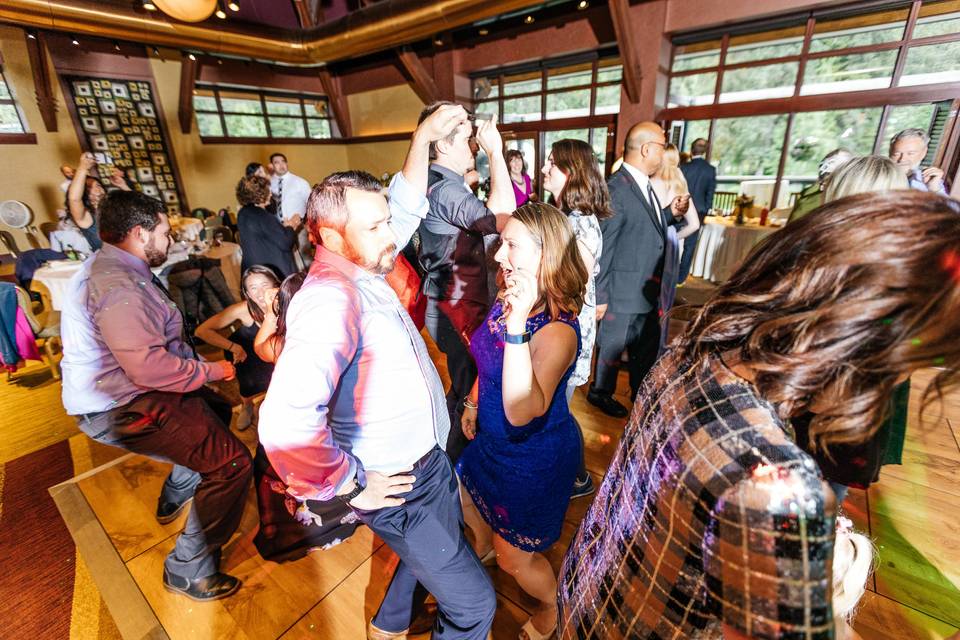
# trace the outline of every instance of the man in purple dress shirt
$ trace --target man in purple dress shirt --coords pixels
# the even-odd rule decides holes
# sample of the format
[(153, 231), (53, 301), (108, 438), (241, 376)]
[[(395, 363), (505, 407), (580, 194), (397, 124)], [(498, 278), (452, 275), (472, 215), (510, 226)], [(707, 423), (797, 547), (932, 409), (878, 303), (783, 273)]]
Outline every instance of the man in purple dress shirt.
[(88, 260), (70, 283), (71, 290), (62, 312), (63, 368), (63, 403), (68, 413), (77, 417), (80, 429), (98, 442), (174, 463), (158, 501), (157, 520), (163, 524), (173, 521), (192, 499), (193, 505), (183, 531), (165, 561), (163, 579), (165, 588), (201, 602), (229, 596), (240, 587), (239, 579), (219, 572), (220, 550), (239, 526), (253, 467), (248, 450), (229, 430), (231, 408), (220, 396), (203, 386), (209, 381), (233, 379), (235, 372), (232, 363), (200, 361), (183, 329), (182, 315), (151, 268), (164, 264), (170, 244), (168, 220), (161, 202), (134, 191), (117, 191), (107, 196), (100, 208), (100, 236), (104, 243), (102, 249)]

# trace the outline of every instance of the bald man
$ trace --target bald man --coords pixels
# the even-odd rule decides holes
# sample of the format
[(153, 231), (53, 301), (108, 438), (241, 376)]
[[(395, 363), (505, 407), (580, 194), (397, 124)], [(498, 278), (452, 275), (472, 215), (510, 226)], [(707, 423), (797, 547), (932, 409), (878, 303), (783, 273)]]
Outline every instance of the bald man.
[(689, 197), (678, 197), (671, 203), (659, 203), (648, 178), (657, 172), (661, 165), (666, 138), (663, 129), (654, 122), (641, 122), (631, 128), (625, 141), (624, 161), (620, 169), (609, 178), (608, 184), (614, 216), (600, 222), (603, 238), (603, 249), (596, 283), (597, 313), (601, 320), (597, 341), (599, 351), (594, 381), (587, 397), (589, 402), (613, 417), (627, 417), (629, 409), (613, 399), (622, 352), (627, 349), (630, 385), (633, 399), (644, 377), (656, 360), (659, 343), (658, 301), (663, 270), (667, 227), (676, 224), (689, 206)]

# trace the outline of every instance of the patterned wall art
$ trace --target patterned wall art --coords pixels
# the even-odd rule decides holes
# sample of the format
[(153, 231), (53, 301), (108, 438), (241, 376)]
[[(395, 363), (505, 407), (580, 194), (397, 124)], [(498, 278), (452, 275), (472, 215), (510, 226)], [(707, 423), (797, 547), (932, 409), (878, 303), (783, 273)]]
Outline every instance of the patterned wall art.
[[(169, 213), (181, 212), (182, 193), (177, 183), (155, 104), (151, 83), (141, 80), (126, 80), (69, 76), (63, 79), (70, 89), (80, 129), (86, 137), (89, 150), (94, 153), (100, 165), (113, 165), (123, 170), (129, 180), (136, 184), (141, 191), (164, 202)], [(107, 185), (108, 172), (103, 170), (101, 178)]]

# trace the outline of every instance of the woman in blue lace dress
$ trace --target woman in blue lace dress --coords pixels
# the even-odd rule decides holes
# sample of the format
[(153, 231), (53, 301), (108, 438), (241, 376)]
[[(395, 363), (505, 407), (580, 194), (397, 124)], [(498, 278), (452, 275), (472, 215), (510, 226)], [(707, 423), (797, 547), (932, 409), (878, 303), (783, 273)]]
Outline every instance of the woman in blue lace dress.
[(588, 276), (569, 223), (561, 212), (548, 204), (530, 203), (518, 209), (501, 233), (501, 246), (495, 257), (500, 266), (501, 291), (485, 322), (473, 335), (470, 348), (478, 366), (479, 378), (468, 398), (461, 426), (471, 441), (457, 464), (463, 486), (464, 518), (475, 534), (478, 555), (489, 562), (494, 556), (500, 568), (514, 576), (521, 588), (542, 604), (523, 628), (520, 638), (534, 640), (551, 636), (556, 626), (556, 575), (542, 552), (558, 540), (575, 476), (579, 454), (579, 438), (565, 398), (566, 383), (574, 371), (580, 344), (577, 316), (583, 303)]

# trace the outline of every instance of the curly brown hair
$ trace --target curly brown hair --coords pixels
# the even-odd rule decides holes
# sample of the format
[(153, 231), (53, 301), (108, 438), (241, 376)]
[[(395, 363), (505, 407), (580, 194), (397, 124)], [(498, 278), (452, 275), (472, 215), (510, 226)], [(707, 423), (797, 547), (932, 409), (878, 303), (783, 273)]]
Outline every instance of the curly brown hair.
[(772, 402), (783, 419), (816, 409), (809, 431), (810, 448), (827, 450), (831, 444), (863, 442), (872, 436), (886, 417), (893, 388), (919, 367), (942, 366), (924, 393), (921, 410), (960, 379), (960, 204), (947, 198), (915, 190), (849, 196), (829, 203), (764, 240), (699, 312), (674, 345), (681, 355), (696, 360), (729, 352), (756, 373), (754, 383), (761, 396)]
[(236, 189), (236, 196), (238, 201), (241, 206), (249, 206), (247, 205), (259, 206), (270, 198), (270, 184), (269, 180), (261, 176), (251, 175), (252, 176), (242, 178), (238, 183)]
[(567, 176), (567, 181), (561, 193), (555, 196), (557, 207), (565, 212), (578, 211), (582, 215), (595, 215), (599, 220), (612, 216), (608, 189), (598, 168), (592, 147), (586, 142), (573, 139), (562, 139), (553, 144), (551, 150), (554, 165)]

